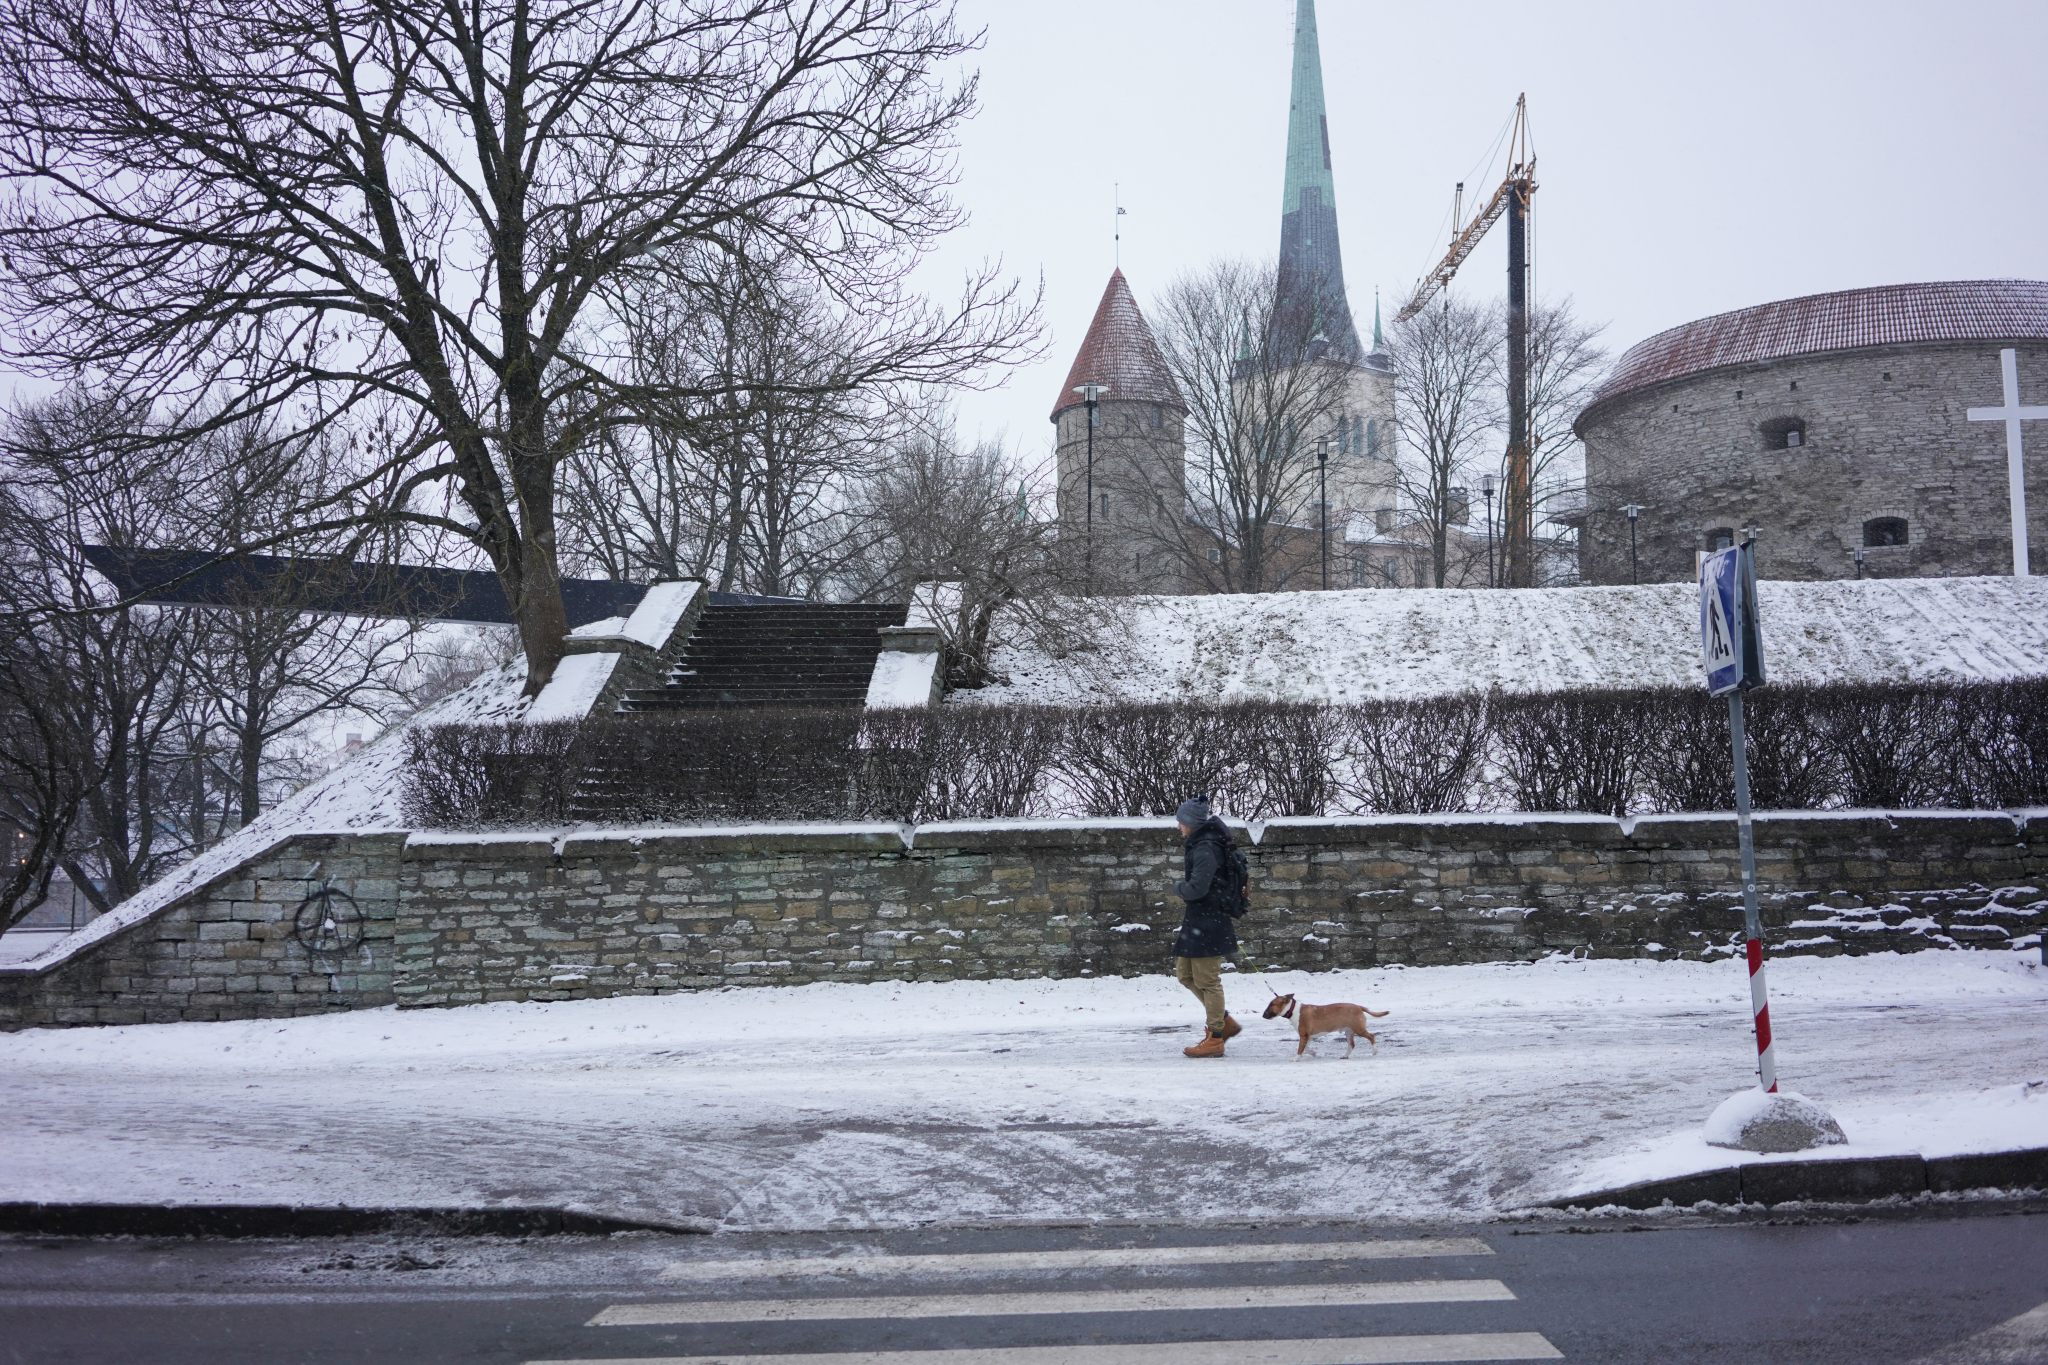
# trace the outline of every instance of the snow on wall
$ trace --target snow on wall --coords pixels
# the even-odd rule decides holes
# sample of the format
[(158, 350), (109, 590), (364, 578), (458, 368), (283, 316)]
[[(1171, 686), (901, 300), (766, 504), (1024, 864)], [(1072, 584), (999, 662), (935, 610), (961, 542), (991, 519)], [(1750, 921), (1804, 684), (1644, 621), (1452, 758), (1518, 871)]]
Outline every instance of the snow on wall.
[[(1026, 646), (998, 646), (992, 662), (1008, 683), (952, 695), (952, 704), (1049, 703), (1258, 698), (1346, 701), (1419, 698), (1472, 690), (1524, 693), (1584, 687), (1694, 686), (1700, 684), (1696, 588), (1691, 584), (1527, 590), (1369, 590), (1128, 599), (1115, 609), (1100, 648), (1057, 658)], [(2048, 580), (1980, 577), (1761, 583), (1758, 587), (1767, 666), (1772, 681), (1806, 683), (2008, 679), (2048, 675)]]
[(941, 656), (936, 652), (918, 652), (884, 649), (877, 657), (864, 704), (871, 709), (902, 708), (924, 708), (931, 705)]

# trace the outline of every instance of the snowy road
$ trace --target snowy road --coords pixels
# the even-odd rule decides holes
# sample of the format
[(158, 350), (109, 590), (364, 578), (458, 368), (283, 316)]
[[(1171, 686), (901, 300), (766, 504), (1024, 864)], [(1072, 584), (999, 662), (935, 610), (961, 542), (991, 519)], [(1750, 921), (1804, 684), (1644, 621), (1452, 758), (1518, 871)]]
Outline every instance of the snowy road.
[[(1569, 1192), (1718, 1163), (1694, 1134), (1716, 1101), (1749, 1081), (1753, 1062), (1740, 963), (1560, 962), (1275, 977), (1313, 1002), (1344, 998), (1391, 1010), (1377, 1057), (1326, 1039), (1299, 1065), (1287, 1026), (1255, 1017), (1266, 993), (1254, 978), (1227, 982), (1245, 1031), (1222, 1062), (1185, 1061), (1195, 1003), (1166, 978), (751, 989), (662, 998), (345, 1015), (303, 1020), (33, 1032), (0, 1037), (0, 1199), (388, 1204), (550, 1203), (750, 1229), (896, 1226), (928, 1220), (1276, 1217), (1470, 1218)], [(2048, 1073), (2048, 972), (2008, 953), (1782, 960), (1771, 967), (1785, 1083), (1834, 1107), (1857, 1152), (1949, 1153), (2047, 1144)]]

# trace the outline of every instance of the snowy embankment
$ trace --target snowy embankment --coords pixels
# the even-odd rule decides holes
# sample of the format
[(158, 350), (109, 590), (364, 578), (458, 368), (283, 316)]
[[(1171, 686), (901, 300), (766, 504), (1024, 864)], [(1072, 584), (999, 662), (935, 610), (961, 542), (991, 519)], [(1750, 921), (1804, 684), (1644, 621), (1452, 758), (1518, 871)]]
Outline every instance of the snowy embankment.
[[(708, 1219), (726, 1228), (904, 1225), (929, 1219), (1476, 1218), (1575, 1191), (1728, 1163), (1731, 1155), (1697, 1141), (1706, 1114), (1754, 1075), (1742, 964), (1548, 960), (1542, 963), (1278, 976), (1270, 984), (1316, 1002), (1348, 1000), (1387, 1010), (1378, 1055), (1325, 1038), (1298, 1064), (1290, 1026), (1258, 1018), (1267, 983), (1249, 975), (1226, 981), (1243, 1032), (1221, 1062), (1184, 1060), (1198, 1009), (1170, 978), (810, 986), (572, 1003), (24, 1033), (0, 1037), (0, 1100), (17, 1119), (0, 1136), (0, 1199), (389, 1204), (570, 1204), (647, 1217)], [(2048, 975), (2028, 953), (1929, 953), (1774, 962), (1772, 1001), (1784, 1081), (1832, 1108), (1852, 1142), (1826, 1154), (1963, 1153), (2048, 1145), (2048, 1088), (2039, 1043), (2048, 1013)]]
[[(1700, 685), (1696, 587), (1691, 583), (1637, 587), (1543, 589), (1512, 592), (1457, 590), (1370, 590), (1197, 597), (1143, 597), (1106, 606), (1099, 647), (1060, 658), (1022, 645), (999, 647), (992, 662), (1009, 683), (954, 696), (960, 704), (1263, 699), (1348, 701), (1429, 697), (1470, 690), (1524, 693), (1584, 687), (1639, 688)], [(2048, 675), (2048, 579), (1981, 578), (1760, 583), (1760, 611), (1771, 680), (1799, 684), (1992, 680)]]

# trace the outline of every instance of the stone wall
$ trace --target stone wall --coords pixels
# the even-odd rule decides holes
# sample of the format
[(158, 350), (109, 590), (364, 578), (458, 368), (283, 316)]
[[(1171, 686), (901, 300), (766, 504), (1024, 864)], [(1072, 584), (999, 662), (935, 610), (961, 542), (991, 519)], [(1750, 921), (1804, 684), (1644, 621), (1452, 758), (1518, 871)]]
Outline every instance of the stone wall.
[[(1178, 914), (1179, 840), (1166, 820), (1005, 825), (859, 826), (491, 835), (399, 834), (296, 836), (44, 971), (0, 973), (0, 1027), (292, 1016), (371, 1006), (588, 998), (748, 984), (1137, 974), (1167, 971)], [(1704, 957), (1732, 951), (1740, 923), (1733, 824), (1728, 818), (1648, 817), (1631, 822), (1570, 816), (1275, 820), (1251, 849), (1254, 909), (1240, 924), (1240, 967), (1302, 970), (1529, 959), (1560, 952), (1605, 957)], [(2028, 845), (2026, 819), (1996, 813), (1770, 816), (1757, 823), (1760, 880), (1776, 952), (1825, 953), (2035, 944), (2048, 904), (2048, 849)], [(365, 946), (342, 963), (315, 958), (292, 936), (292, 914), (315, 884), (316, 867), (364, 908)]]
[[(1036, 826), (924, 826), (908, 842), (896, 827), (515, 837), (414, 836), (402, 867), (395, 994), (402, 1005), (587, 998), (742, 984), (1132, 974), (1166, 970), (1180, 910), (1170, 888), (1179, 866), (1179, 841), (1166, 821)], [(1251, 852), (1254, 909), (1240, 925), (1243, 967), (1316, 969), (1530, 959), (1551, 953), (1693, 958), (1728, 952), (1741, 924), (1733, 821), (1680, 817), (1635, 820), (1565, 817), (1273, 821)], [(1772, 938), (1782, 951), (1833, 952), (2012, 944), (2040, 923), (2048, 858), (2025, 843), (2022, 821), (1996, 814), (1774, 817), (1759, 821), (1759, 871)]]
[[(1602, 402), (1580, 416), (1590, 502), (1579, 545), (1584, 583), (1629, 583), (1629, 525), (1621, 508), (1631, 501), (1644, 506), (1637, 529), (1642, 583), (1690, 581), (1695, 552), (1711, 529), (1759, 525), (1758, 573), (1770, 579), (1852, 578), (1866, 520), (1896, 517), (1908, 522), (1907, 545), (1866, 549), (1864, 572), (1869, 577), (2008, 574), (2012, 564), (2005, 432), (2001, 423), (1967, 421), (1966, 408), (2002, 404), (2001, 342), (1886, 347), (1808, 355), (1712, 370)], [(2017, 344), (2022, 400), (2039, 404), (2048, 392), (2048, 346)], [(2048, 490), (2037, 471), (2029, 489), (2029, 542), (2036, 558), (2048, 553)], [(1792, 419), (1805, 423), (1801, 446), (1774, 449), (1766, 429)]]
[[(406, 836), (402, 834), (301, 836), (285, 839), (241, 867), (194, 890), (157, 915), (116, 931), (61, 966), (39, 974), (0, 976), (0, 1028), (55, 1024), (118, 1024), (295, 1016), (388, 1004), (393, 1000), (391, 945), (400, 857)], [(353, 895), (366, 920), (363, 947), (339, 960), (311, 956), (292, 934), (294, 913), (315, 885), (315, 865), (320, 878)]]

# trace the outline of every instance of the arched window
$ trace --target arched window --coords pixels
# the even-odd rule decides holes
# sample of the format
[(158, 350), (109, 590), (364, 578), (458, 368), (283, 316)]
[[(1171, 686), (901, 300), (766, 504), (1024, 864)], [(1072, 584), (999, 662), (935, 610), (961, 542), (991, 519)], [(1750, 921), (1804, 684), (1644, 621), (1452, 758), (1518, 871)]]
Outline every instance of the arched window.
[(1728, 527), (1710, 528), (1705, 534), (1705, 548), (1710, 552), (1724, 550), (1732, 547), (1734, 543), (1734, 530)]
[(1349, 418), (1340, 416), (1337, 423), (1337, 454), (1342, 455), (1348, 455), (1352, 453), (1351, 442), (1351, 426)]
[(1380, 453), (1381, 436), (1379, 426), (1375, 419), (1365, 421), (1364, 431), (1365, 435), (1365, 451), (1368, 457), (1377, 458)]
[(1895, 517), (1881, 517), (1867, 520), (1863, 523), (1863, 545), (1869, 548), (1906, 546), (1909, 542), (1907, 520)]
[(1386, 587), (1398, 587), (1400, 582), (1399, 565), (1398, 559), (1390, 557), (1382, 561), (1382, 575)]
[(1805, 445), (1806, 425), (1804, 419), (1797, 417), (1777, 417), (1761, 423), (1760, 429), (1765, 450), (1797, 449)]

